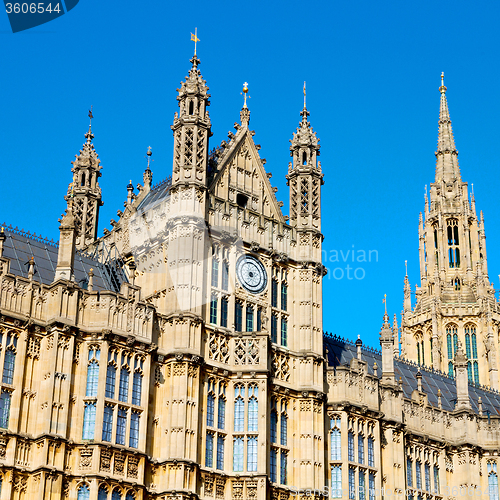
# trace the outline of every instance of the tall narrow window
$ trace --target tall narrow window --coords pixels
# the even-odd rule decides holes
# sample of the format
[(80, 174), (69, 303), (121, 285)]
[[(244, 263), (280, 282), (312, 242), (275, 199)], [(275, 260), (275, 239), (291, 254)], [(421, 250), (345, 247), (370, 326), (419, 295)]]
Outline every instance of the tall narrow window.
[(447, 222), (447, 231), (449, 251), (449, 268), (460, 268), (460, 255), (459, 244), (458, 221), (455, 219), (449, 219)]
[(335, 465), (331, 467), (331, 476), (332, 498), (342, 498), (342, 472), (341, 465)]
[(475, 361), (473, 363), (474, 378), (474, 382), (477, 384), (479, 384), (479, 376), (478, 363), (479, 362)]
[(117, 423), (116, 436), (116, 444), (125, 445), (126, 426), (127, 412), (124, 408), (119, 408), (118, 413)]
[(78, 491), (77, 500), (89, 500), (90, 496), (90, 490), (88, 486), (87, 485), (83, 485), (79, 487)]
[(105, 397), (109, 398), (114, 399), (115, 395), (116, 375), (116, 368), (113, 364), (109, 364), (107, 368), (106, 383), (105, 393)]
[(271, 342), (276, 343), (277, 343), (277, 337), (278, 319), (276, 315), (272, 313), (271, 318)]
[(466, 349), (466, 353), (467, 359), (471, 359), (471, 349), (470, 336), (468, 332), (466, 327), (465, 341)]
[(359, 500), (365, 500), (366, 498), (365, 485), (365, 473), (364, 471), (360, 469), (358, 473), (359, 475)]
[(108, 491), (106, 487), (102, 486), (99, 489), (98, 496), (98, 500), (107, 500), (108, 498)]
[(287, 454), (282, 451), (280, 457), (280, 483), (284, 485), (288, 484), (287, 483)]
[(12, 348), (8, 348), (5, 352), (4, 364), (2, 382), (8, 384), (13, 384), (14, 373), (15, 361), (16, 354)]
[(210, 304), (210, 323), (213, 324), (217, 324), (217, 318), (218, 300), (217, 295), (213, 294), (212, 293)]
[(369, 500), (375, 500), (375, 474), (371, 472), (369, 474)]
[(224, 438), (222, 435), (218, 435), (217, 442), (217, 452), (216, 467), (219, 471), (224, 469), (224, 442), (225, 444)]
[[(87, 369), (87, 374), (86, 397), (97, 397), (98, 384), (99, 370), (99, 366), (100, 350), (90, 348), (88, 354), (88, 359), (89, 363)], [(4, 378), (5, 376), (5, 368), (4, 370)]]
[(0, 428), (8, 428), (10, 412), (11, 402), (11, 393), (4, 390), (2, 390), (0, 397)]
[(243, 317), (242, 319), (243, 313), (243, 307), (241, 303), (236, 301), (235, 306), (235, 331), (241, 332), (242, 330), (242, 323)]
[(271, 412), (270, 425), (270, 442), (272, 443), (276, 443), (277, 441), (277, 428), (278, 418), (276, 410), (272, 410)]
[(287, 295), (288, 287), (286, 283), (282, 282), (281, 287), (281, 309), (284, 311), (288, 310), (287, 309)]
[(244, 407), (245, 387), (241, 385), (235, 386), (235, 398), (234, 421), (234, 432), (244, 432)]
[(260, 308), (257, 308), (257, 331), (259, 331), (259, 333), (262, 329), (262, 308), (258, 307)]
[(228, 309), (228, 299), (225, 297), (221, 299), (221, 326), (223, 327), (227, 327)]
[(210, 468), (213, 467), (213, 440), (214, 436), (211, 432), (207, 434), (206, 438), (205, 459), (205, 466)]
[(368, 441), (368, 464), (371, 468), (375, 466), (374, 453), (374, 438), (369, 436)]
[(111, 498), (111, 500), (122, 500), (122, 496), (120, 490), (116, 488), (113, 492)]
[(211, 283), (212, 287), (218, 287), (219, 266), (219, 261), (215, 258), (213, 258), (212, 263), (212, 270)]
[(112, 434), (113, 412), (113, 407), (109, 405), (105, 405), (104, 409), (103, 422), (102, 440), (104, 441), (111, 442), (112, 438)]
[(363, 464), (364, 464), (364, 436), (362, 435), (358, 435), (358, 463)]
[(341, 433), (340, 429), (336, 427), (331, 432), (331, 437), (330, 435), (331, 443), (331, 460), (341, 460)]
[(448, 366), (448, 375), (450, 378), (454, 378), (454, 371), (453, 362), (449, 361)]
[(281, 344), (282, 346), (287, 347), (287, 342), (288, 338), (287, 331), (287, 319), (283, 317), (281, 319)]
[(96, 402), (86, 402), (84, 410), (83, 429), (82, 439), (94, 439), (95, 422), (96, 412)]
[(253, 332), (254, 330), (254, 315), (253, 306), (251, 305), (247, 305), (246, 312), (246, 332)]
[(221, 395), (219, 395), (218, 406), (218, 429), (224, 430), (225, 426), (225, 407), (226, 403), (224, 397)]
[(349, 431), (348, 436), (348, 460), (353, 462), (354, 460), (354, 435), (352, 431)]
[(132, 404), (139, 406), (141, 405), (142, 383), (142, 374), (138, 372), (135, 372), (133, 377), (132, 400)]
[(139, 435), (140, 415), (136, 411), (132, 411), (131, 415), (130, 430), (129, 442), (129, 446), (133, 448), (138, 448), (139, 442)]
[(434, 494), (440, 494), (439, 472), (439, 470), (438, 466), (434, 465), (433, 469), (434, 475)]
[(281, 433), (281, 445), (283, 446), (287, 446), (287, 423), (288, 419), (287, 415), (283, 413), (281, 416), (281, 425), (280, 429)]
[(247, 444), (247, 472), (257, 472), (257, 453), (258, 447), (257, 445), (258, 441), (258, 437), (249, 437)]
[(416, 488), (420, 490), (421, 488), (422, 490), (422, 483), (421, 466), (421, 462), (417, 460), (416, 463), (416, 469), (415, 467), (416, 473)]
[(233, 472), (243, 472), (244, 450), (244, 443), (242, 437), (235, 437), (233, 444)]
[[(455, 355), (458, 349), (458, 337), (457, 333), (454, 333), (453, 336), (453, 347), (454, 355)], [(456, 329), (453, 330), (456, 332)]]
[(473, 329), (473, 332), (471, 336), (472, 344), (472, 357), (475, 359), (477, 359), (477, 342), (475, 330), (475, 326)]
[(406, 470), (407, 486), (409, 487), (413, 487), (413, 468), (412, 459), (408, 457), (407, 456), (406, 465)]
[(271, 448), (270, 455), (270, 481), (276, 483), (277, 481), (277, 450), (273, 448)]
[(250, 386), (248, 389), (248, 394), (249, 398), (248, 405), (248, 432), (256, 432), (258, 429), (258, 386)]
[(229, 285), (229, 266), (227, 262), (223, 260), (222, 269), (222, 289), (227, 292)]
[(489, 496), (489, 500), (499, 500), (499, 490), (497, 470), (497, 463), (488, 463), (488, 478)]
[(447, 349), (448, 359), (453, 359), (452, 345), (452, 341), (451, 334), (449, 333), (447, 333)]
[(123, 402), (127, 402), (128, 400), (129, 378), (129, 371), (127, 367), (122, 367), (120, 371), (119, 397), (119, 401)]
[(349, 473), (348, 477), (349, 483), (349, 500), (355, 500), (355, 495), (356, 491), (355, 486), (355, 470), (351, 467), (349, 467)]
[(207, 397), (207, 420), (206, 425), (210, 427), (214, 426), (214, 415), (215, 397), (213, 393), (209, 393)]
[(430, 469), (430, 464), (426, 463), (425, 463), (424, 467), (425, 477), (425, 489), (427, 492), (431, 492), (431, 488)]
[(272, 307), (277, 307), (278, 301), (278, 284), (277, 280), (273, 278), (272, 280), (271, 293), (271, 303)]
[(472, 365), (471, 361), (468, 361), (467, 364), (468, 382), (473, 382), (473, 378)]

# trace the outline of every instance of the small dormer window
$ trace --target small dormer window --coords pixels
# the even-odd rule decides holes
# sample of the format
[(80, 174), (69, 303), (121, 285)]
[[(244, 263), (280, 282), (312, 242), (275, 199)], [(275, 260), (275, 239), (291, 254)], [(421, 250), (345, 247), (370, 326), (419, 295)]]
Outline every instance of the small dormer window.
[(303, 165), (307, 165), (307, 153), (305, 152), (303, 152), (302, 157), (302, 163)]
[(189, 115), (193, 115), (194, 113), (194, 105), (193, 101), (190, 101), (189, 106)]
[(236, 202), (237, 200), (237, 205), (242, 208), (246, 208), (248, 202), (248, 198), (246, 195), (239, 193), (237, 195)]
[(85, 173), (82, 173), (81, 178), (81, 186), (85, 186), (85, 179), (86, 181)]

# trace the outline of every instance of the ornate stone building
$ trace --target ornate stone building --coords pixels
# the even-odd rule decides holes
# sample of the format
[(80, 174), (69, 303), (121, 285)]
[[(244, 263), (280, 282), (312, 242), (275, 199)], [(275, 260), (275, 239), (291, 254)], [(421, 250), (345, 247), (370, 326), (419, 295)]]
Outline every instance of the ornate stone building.
[(460, 177), (445, 92), (442, 84), (436, 176), (420, 227), (421, 282), (413, 308), (407, 277), (401, 337), (396, 320), (391, 326), (386, 312), (380, 334), (381, 352), (323, 332), (321, 198), (323, 175), (318, 159), (320, 146), (305, 106), (291, 142), (289, 171), (290, 217), (283, 214), (249, 126), (250, 112), (245, 102), (234, 132), (209, 154), (211, 130), (208, 89), (194, 55), (188, 75), (178, 91), (178, 107), (173, 124), (174, 144), (172, 177), (153, 186), (149, 163), (138, 191), (129, 183), (125, 207), (101, 238), (97, 238), (101, 167), (88, 130), (85, 144), (73, 164), (66, 211), (60, 222), (59, 245), (10, 227), (0, 232), (0, 369), (3, 373), (0, 400), (0, 500), (153, 500), (180, 499), (240, 500), (330, 498), (372, 500), (407, 494), (412, 500), (449, 499), (471, 494), (498, 500), (499, 408), (497, 365), (499, 308), (487, 276), (484, 224)]

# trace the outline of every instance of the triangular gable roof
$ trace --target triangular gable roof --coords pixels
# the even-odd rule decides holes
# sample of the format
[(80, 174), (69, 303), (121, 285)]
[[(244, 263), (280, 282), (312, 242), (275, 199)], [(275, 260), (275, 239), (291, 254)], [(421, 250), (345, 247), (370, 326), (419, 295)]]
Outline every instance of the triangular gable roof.
[(286, 222), (279, 204), (274, 193), (275, 191), (272, 187), (252, 136), (253, 134), (246, 125), (238, 127), (237, 132), (225, 147), (223, 155), (219, 158), (218, 171), (209, 187), (209, 191), (213, 193), (217, 196), (224, 177), (229, 169), (235, 165), (239, 169), (250, 171), (251, 175), (259, 180), (263, 189), (259, 193), (255, 192), (255, 183), (241, 190), (246, 194), (264, 196), (262, 202), (269, 207), (269, 216), (281, 222)]

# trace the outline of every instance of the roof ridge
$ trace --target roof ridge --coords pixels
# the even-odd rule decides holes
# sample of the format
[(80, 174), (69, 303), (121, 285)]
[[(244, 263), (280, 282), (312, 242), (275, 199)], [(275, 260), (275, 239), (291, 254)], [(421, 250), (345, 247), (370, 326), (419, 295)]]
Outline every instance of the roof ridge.
[(59, 242), (52, 239), (49, 241), (47, 237), (44, 237), (35, 233), (31, 234), (28, 230), (27, 233), (24, 229), (20, 229), (16, 226), (14, 229), (11, 225), (7, 226), (5, 222), (1, 224), (0, 223), (0, 227), (3, 227), (6, 231), (22, 236), (31, 240), (51, 246), (57, 248), (59, 247)]

